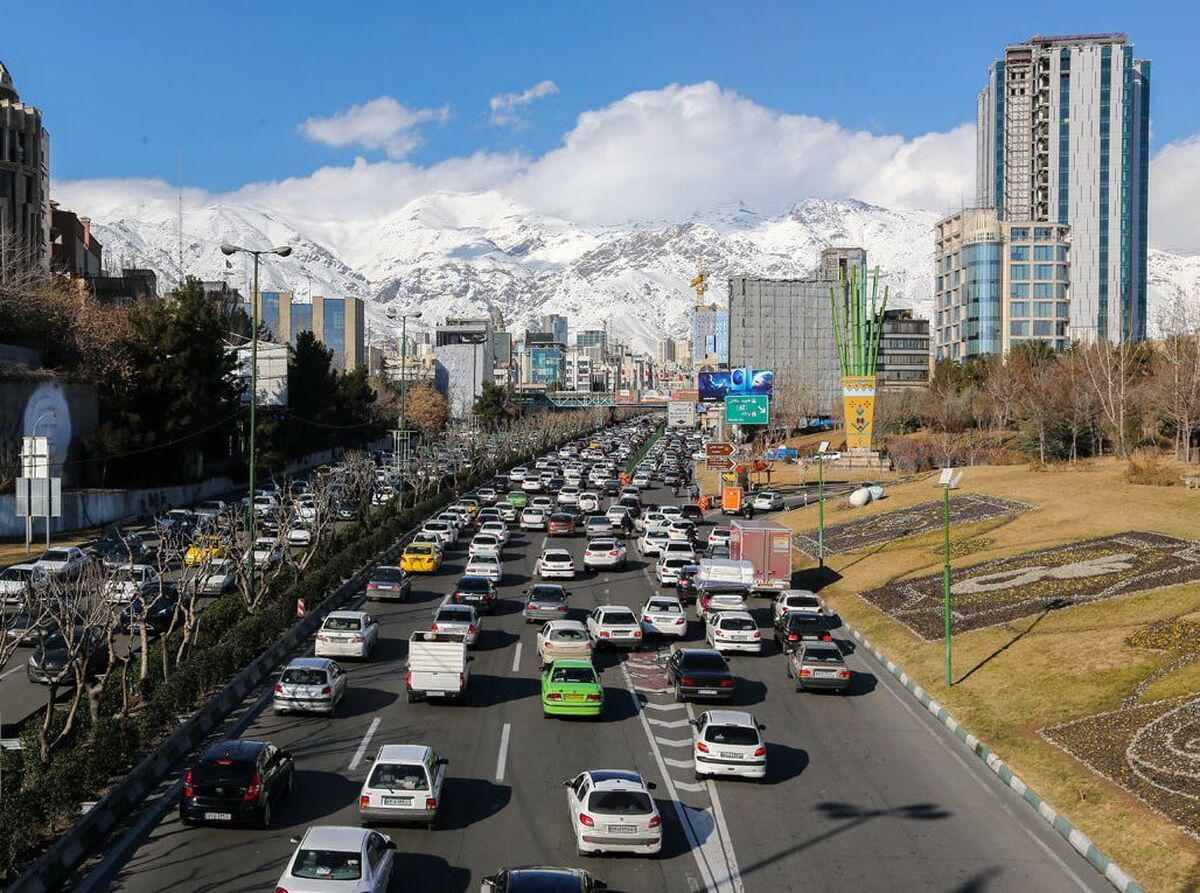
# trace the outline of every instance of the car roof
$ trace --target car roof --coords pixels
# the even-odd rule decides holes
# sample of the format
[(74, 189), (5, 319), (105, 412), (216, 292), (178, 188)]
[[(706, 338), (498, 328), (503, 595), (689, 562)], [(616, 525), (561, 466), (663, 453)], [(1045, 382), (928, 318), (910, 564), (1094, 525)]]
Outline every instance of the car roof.
[(390, 761), (418, 763), (423, 762), (432, 749), (425, 745), (401, 744), (385, 744), (380, 747), (376, 757), (377, 762)]
[(645, 783), (638, 773), (627, 770), (588, 770), (587, 773), (591, 778), (595, 788), (637, 790), (645, 790)]
[(596, 669), (590, 660), (572, 659), (562, 659), (552, 661), (551, 667), (586, 669)]
[(225, 759), (237, 762), (248, 762), (256, 760), (258, 755), (266, 746), (266, 742), (233, 739), (215, 743), (206, 748), (200, 756), (200, 761), (213, 761)]
[(331, 611), (326, 617), (327, 620), (332, 618), (345, 619), (361, 619), (367, 616), (366, 612), (353, 610), (340, 610), (336, 611)]
[(297, 668), (306, 668), (327, 669), (333, 663), (330, 659), (313, 657), (293, 658), (284, 669)]
[(726, 710), (713, 710), (708, 712), (709, 722), (725, 725), (733, 725), (757, 728), (758, 723), (753, 715), (746, 711)]
[(624, 605), (612, 604), (598, 605), (596, 610), (606, 611), (615, 610), (625, 611), (633, 614), (633, 609)]
[(816, 596), (814, 591), (803, 589), (785, 589), (780, 594), (780, 598), (792, 596)]
[(547, 624), (552, 631), (565, 629), (582, 630), (586, 631), (586, 626), (582, 621), (574, 620), (550, 620)]
[(749, 620), (753, 621), (753, 617), (749, 612), (741, 611), (721, 611), (718, 616), (718, 620), (732, 618)]
[(710, 656), (723, 657), (718, 650), (710, 648), (700, 648), (687, 647), (676, 649), (676, 653), (682, 654), (686, 657), (691, 656)]
[(360, 827), (346, 826), (313, 826), (307, 830), (300, 845), (305, 848), (344, 851), (360, 851), (364, 840), (367, 836), (375, 832)]

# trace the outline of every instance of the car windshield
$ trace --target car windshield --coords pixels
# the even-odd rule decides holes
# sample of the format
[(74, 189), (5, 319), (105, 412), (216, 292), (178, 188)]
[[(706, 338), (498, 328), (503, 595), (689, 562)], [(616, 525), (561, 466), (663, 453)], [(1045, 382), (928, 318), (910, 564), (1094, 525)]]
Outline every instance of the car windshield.
[(41, 558), (41, 560), (58, 562), (70, 560), (70, 553), (64, 550), (52, 550), (54, 549), (45, 551)]
[(490, 586), (486, 578), (478, 577), (461, 577), (457, 586), (457, 590), (463, 592), (485, 592), (489, 590)]
[(297, 854), (291, 873), (294, 877), (306, 879), (333, 880), (358, 880), (362, 875), (360, 853), (326, 850), (301, 849)]
[(361, 622), (359, 618), (349, 617), (340, 617), (332, 616), (326, 619), (324, 626), (325, 630), (340, 631), (357, 631), (361, 629)]
[(806, 649), (804, 653), (804, 661), (809, 661), (827, 663), (835, 663), (839, 664), (843, 663), (843, 659), (839, 650), (832, 648), (822, 648), (818, 649)]
[(550, 601), (566, 601), (566, 595), (564, 591), (558, 588), (544, 587), (533, 587), (528, 594), (531, 601), (545, 602)]
[(563, 551), (549, 551), (544, 554), (545, 560), (555, 562), (568, 562), (572, 560), (570, 553)]
[(9, 567), (0, 572), (0, 581), (4, 581), (9, 582), (13, 581), (22, 582), (31, 580), (33, 576), (33, 570), (29, 568)]
[(370, 579), (375, 582), (402, 582), (404, 578), (403, 572), (396, 568), (381, 568), (372, 573)]
[(523, 870), (508, 872), (505, 889), (506, 893), (583, 893), (585, 887), (581, 876), (571, 871), (552, 869), (521, 869)]
[(299, 667), (286, 669), (281, 677), (281, 682), (294, 685), (323, 685), (327, 682), (325, 671), (320, 669)]
[(821, 605), (816, 597), (808, 596), (802, 596), (800, 597), (792, 597), (788, 598), (787, 603), (789, 607), (817, 608)]
[(711, 653), (691, 653), (683, 652), (682, 665), (690, 670), (727, 671), (727, 664), (719, 654)]
[(562, 641), (583, 641), (587, 639), (587, 635), (585, 631), (571, 628), (569, 629), (559, 629), (551, 631), (551, 639)]
[(663, 564), (665, 569), (677, 571), (683, 567), (687, 566), (686, 560), (681, 558), (668, 558)]
[(411, 546), (406, 550), (409, 554), (416, 555), (429, 555), (433, 553), (433, 551), (431, 547), (427, 545), (420, 545), (416, 546)]
[(493, 546), (497, 544), (498, 540), (494, 535), (481, 533), (474, 538), (473, 543), (476, 545), (482, 545)]
[(193, 768), (193, 782), (198, 785), (210, 785), (231, 784), (244, 786), (249, 783), (255, 767), (253, 762), (222, 759), (202, 761)]
[(593, 813), (628, 816), (649, 814), (653, 812), (653, 805), (648, 794), (637, 791), (614, 790), (610, 791), (595, 791), (589, 796), (588, 811)]
[(424, 765), (379, 763), (374, 768), (368, 782), (368, 787), (412, 791), (429, 789)]
[(636, 624), (637, 620), (631, 612), (627, 610), (609, 610), (604, 613), (602, 622), (606, 624)]
[(733, 745), (757, 745), (759, 741), (758, 733), (756, 729), (750, 727), (738, 725), (710, 725), (705, 729), (704, 740), (718, 744)]
[(819, 619), (798, 614), (788, 614), (788, 628), (792, 630), (802, 630), (806, 631), (813, 630), (824, 630), (824, 625)]
[(594, 540), (589, 547), (589, 550), (594, 551), (608, 551), (616, 549), (616, 542), (611, 540)]
[(426, 522), (425, 529), (429, 531), (440, 532), (448, 529), (448, 525), (446, 522), (439, 521), (435, 522)]
[(446, 607), (439, 610), (437, 617), (438, 622), (453, 622), (470, 623), (473, 619), (471, 610), (468, 608)]
[(656, 613), (662, 613), (683, 614), (683, 609), (680, 603), (668, 601), (652, 601), (647, 606), (648, 611)]
[(594, 670), (586, 667), (560, 667), (553, 670), (551, 678), (551, 683), (568, 683), (593, 684), (597, 681)]
[(743, 631), (754, 631), (758, 626), (752, 618), (727, 617), (722, 619), (721, 624), (721, 628), (726, 630)]

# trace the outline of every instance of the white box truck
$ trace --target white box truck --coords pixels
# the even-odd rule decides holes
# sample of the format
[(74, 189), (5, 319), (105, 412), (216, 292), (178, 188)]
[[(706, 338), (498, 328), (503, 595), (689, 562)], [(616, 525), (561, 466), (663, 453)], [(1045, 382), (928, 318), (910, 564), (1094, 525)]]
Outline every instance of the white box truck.
[(418, 631), (411, 635), (408, 645), (408, 656), (405, 683), (407, 699), (410, 703), (430, 698), (443, 698), (464, 702), (470, 673), (469, 664), (472, 658), (468, 656), (465, 636), (446, 632)]

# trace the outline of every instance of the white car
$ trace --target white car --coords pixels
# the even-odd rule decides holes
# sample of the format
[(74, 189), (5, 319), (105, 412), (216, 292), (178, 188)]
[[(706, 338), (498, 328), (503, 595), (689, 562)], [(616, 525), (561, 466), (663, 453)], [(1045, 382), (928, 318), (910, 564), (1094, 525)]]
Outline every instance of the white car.
[(237, 581), (237, 568), (235, 562), (228, 558), (210, 559), (195, 579), (195, 584), (202, 595), (219, 595), (233, 589)]
[(22, 605), (28, 596), (44, 592), (49, 585), (49, 576), (46, 571), (34, 564), (15, 564), (0, 570), (0, 602), (6, 605)]
[(753, 617), (747, 611), (730, 610), (712, 611), (710, 607), (706, 625), (706, 639), (712, 647), (723, 654), (732, 651), (758, 653), (762, 652), (762, 635)]
[(752, 504), (754, 510), (761, 511), (782, 510), (785, 506), (782, 495), (773, 491), (762, 491), (755, 495)]
[(480, 528), (480, 534), (488, 534), (496, 538), (502, 547), (508, 544), (510, 533), (507, 524), (502, 521), (485, 521)]
[(344, 695), (346, 684), (346, 674), (337, 663), (328, 658), (294, 658), (283, 671), (274, 687), (273, 696), (273, 708), (275, 712), (313, 712), (333, 714), (337, 704)]
[(670, 523), (671, 519), (658, 510), (653, 510), (643, 514), (636, 522), (644, 530), (662, 530), (665, 532)]
[(576, 575), (576, 570), (571, 553), (564, 549), (547, 549), (538, 558), (536, 564), (536, 572), (541, 579), (560, 578), (573, 579)]
[(702, 713), (693, 722), (693, 745), (694, 769), (697, 780), (714, 775), (726, 775), (765, 780), (767, 775), (766, 747), (761, 735), (765, 728), (749, 712), (729, 710), (713, 710)]
[(670, 521), (672, 521), (682, 517), (682, 508), (677, 505), (667, 504), (659, 507), (659, 512), (665, 516)]
[(552, 513), (555, 507), (555, 502), (550, 496), (546, 495), (536, 496), (529, 500), (528, 507), (543, 509), (548, 514)]
[(584, 623), (574, 620), (552, 620), (547, 622), (539, 629), (536, 639), (537, 651), (543, 668), (556, 660), (568, 659), (591, 660), (595, 645)]
[(495, 508), (499, 511), (500, 517), (504, 522), (517, 522), (519, 515), (518, 509), (512, 503), (507, 500), (500, 500), (495, 503)]
[(60, 577), (73, 578), (78, 576), (82, 573), (88, 562), (88, 556), (81, 548), (74, 546), (50, 548), (44, 551), (40, 557), (33, 564), (51, 577)]
[(685, 557), (668, 555), (664, 554), (656, 565), (655, 574), (659, 584), (664, 586), (673, 585), (678, 582), (679, 573), (682, 568), (697, 563), (693, 560)]
[(624, 569), (627, 558), (627, 549), (621, 542), (615, 539), (602, 538), (590, 540), (585, 549), (583, 557), (583, 564), (585, 569), (590, 570), (601, 568), (613, 568)]
[(482, 505), (489, 506), (497, 501), (498, 495), (495, 489), (491, 488), (482, 488), (476, 492), (476, 496)]
[(456, 526), (448, 521), (437, 519), (425, 522), (422, 528), (422, 532), (436, 535), (439, 539), (443, 550), (448, 549), (456, 543), (458, 538), (458, 530)]
[(583, 512), (599, 512), (601, 504), (601, 499), (599, 495), (590, 491), (580, 492), (577, 501), (577, 506)]
[(453, 526), (460, 535), (464, 529), (470, 526), (472, 519), (469, 511), (461, 507), (457, 508), (451, 507), (441, 513), (437, 516), (437, 520), (444, 521)]
[(669, 521), (666, 528), (666, 532), (669, 539), (676, 541), (691, 542), (695, 534), (695, 526), (693, 522), (680, 518)]
[(284, 551), (282, 546), (272, 537), (260, 537), (255, 539), (253, 551), (253, 562), (256, 567), (263, 568), (273, 567), (282, 560)]
[(378, 623), (367, 612), (348, 610), (330, 612), (317, 632), (314, 650), (314, 655), (318, 657), (350, 657), (366, 659), (378, 641), (379, 631)]
[(562, 487), (557, 494), (556, 501), (558, 505), (578, 505), (579, 493), (579, 489), (576, 485), (568, 484)]
[(578, 854), (583, 855), (600, 852), (626, 852), (651, 855), (661, 851), (663, 834), (661, 817), (649, 792), (655, 788), (654, 783), (647, 783), (637, 772), (620, 770), (589, 770), (566, 782), (568, 807)]
[(380, 747), (360, 791), (359, 804), (360, 823), (365, 827), (376, 821), (391, 823), (423, 822), (429, 830), (435, 826), (446, 776), (447, 759), (438, 757), (433, 748), (424, 745), (398, 744), (387, 744)]
[(145, 590), (148, 590), (160, 581), (159, 571), (152, 566), (141, 564), (128, 564), (115, 569), (112, 574), (104, 583), (103, 590), (107, 602), (111, 604), (129, 604)]
[(463, 636), (467, 646), (474, 647), (482, 630), (482, 621), (474, 606), (451, 603), (447, 600), (440, 605), (434, 612), (431, 631)]
[(672, 539), (668, 538), (661, 547), (660, 552), (660, 556), (664, 558), (670, 558), (677, 557), (687, 559), (689, 563), (698, 563), (698, 557), (694, 547), (690, 542)]
[(303, 547), (311, 545), (312, 541), (312, 532), (308, 525), (303, 523), (295, 523), (289, 530), (287, 536), (287, 541), (290, 546)]
[(743, 594), (736, 592), (714, 592), (710, 594), (702, 591), (697, 600), (697, 616), (704, 621), (708, 621), (711, 616), (725, 611), (746, 612), (748, 608)]
[(276, 889), (293, 893), (386, 893), (395, 865), (395, 843), (387, 836), (366, 828), (343, 826), (313, 826), (307, 830), (277, 882)]
[(642, 643), (643, 633), (639, 620), (629, 608), (617, 605), (601, 605), (593, 610), (588, 616), (586, 623), (588, 631), (596, 645), (605, 645), (616, 647), (637, 648)]
[(480, 532), (474, 536), (468, 548), (468, 555), (470, 559), (482, 556), (500, 557), (503, 545), (497, 536), (490, 533)]
[(661, 529), (648, 529), (637, 541), (638, 551), (642, 556), (651, 555), (657, 556), (661, 554), (664, 546), (668, 540), (667, 534)]
[(195, 506), (194, 511), (197, 516), (215, 519), (224, 513), (226, 509), (226, 502), (219, 500), (209, 500), (201, 502)]
[(824, 612), (824, 604), (822, 599), (809, 590), (800, 590), (791, 589), (780, 592), (773, 603), (772, 610), (772, 619), (777, 620), (787, 613), (800, 613), (815, 616), (822, 616)]
[(498, 584), (503, 576), (503, 566), (499, 558), (491, 555), (478, 555), (469, 560), (464, 570), (464, 575), (475, 576), (482, 576)]
[(542, 482), (539, 478), (530, 476), (522, 480), (521, 485), (521, 489), (526, 492), (539, 492), (543, 489)]
[(640, 490), (649, 489), (652, 485), (652, 479), (650, 474), (646, 472), (639, 472), (632, 477), (632, 484)]
[(517, 467), (508, 472), (508, 478), (511, 483), (519, 483), (523, 481), (525, 477), (529, 472), (525, 467)]
[(652, 634), (682, 638), (687, 635), (688, 623), (685, 610), (679, 598), (675, 596), (663, 595), (656, 595), (647, 600), (641, 611), (641, 626), (645, 634)]
[(540, 507), (534, 507), (530, 506), (523, 510), (520, 517), (520, 526), (522, 530), (532, 531), (535, 530), (546, 530), (547, 528), (549, 513)]

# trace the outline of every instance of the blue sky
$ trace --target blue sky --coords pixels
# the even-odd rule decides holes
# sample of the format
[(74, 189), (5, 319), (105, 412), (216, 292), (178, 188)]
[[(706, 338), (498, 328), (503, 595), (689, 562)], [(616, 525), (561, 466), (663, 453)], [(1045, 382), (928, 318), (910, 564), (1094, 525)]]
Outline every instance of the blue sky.
[[(181, 151), (187, 183), (213, 191), (307, 174), (318, 167), (384, 157), (361, 146), (332, 147), (315, 143), (299, 131), (301, 123), (387, 94), (412, 109), (450, 109), (448, 119), (421, 127), (422, 144), (407, 156), (420, 166), (481, 150), (539, 155), (559, 144), (581, 112), (606, 106), (632, 92), (710, 80), (772, 110), (837, 120), (843, 127), (912, 138), (969, 121), (987, 63), (1005, 43), (1040, 33), (1125, 30), (1155, 65), (1153, 119), (1157, 146), (1200, 132), (1194, 90), (1200, 79), (1200, 58), (1195, 45), (1200, 18), (1196, 3), (817, 3), (519, 2), (487, 3), (137, 2), (30, 5), (3, 1), (26, 22), (19, 40), (9, 27), (0, 52), (24, 98), (42, 108), (51, 134), (56, 178), (155, 177), (175, 181)], [(490, 125), (487, 102), (493, 94), (522, 91), (546, 78), (556, 83), (558, 92), (526, 106), (524, 128)]]

